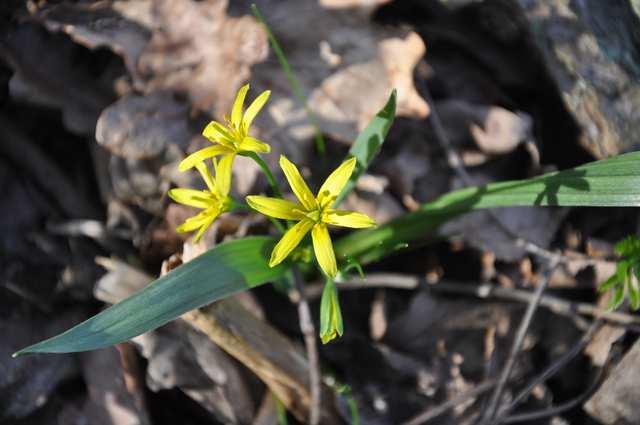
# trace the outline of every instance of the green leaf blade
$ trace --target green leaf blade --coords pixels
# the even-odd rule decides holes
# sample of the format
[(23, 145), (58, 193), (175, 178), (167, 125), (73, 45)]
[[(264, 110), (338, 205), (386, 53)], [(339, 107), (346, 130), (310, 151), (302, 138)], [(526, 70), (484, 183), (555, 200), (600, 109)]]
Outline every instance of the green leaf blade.
[(173, 270), (130, 297), (116, 304), (61, 334), (18, 351), (14, 356), (32, 353), (64, 353), (93, 350), (119, 343), (156, 328), (178, 317), (186, 312), (241, 291), (257, 286), (282, 276), (285, 270), (283, 266), (270, 268), (268, 264), (269, 255), (274, 243), (273, 239), (268, 237), (251, 237), (224, 243)]
[(527, 180), (499, 182), (477, 187), (471, 187), (448, 193), (429, 203), (422, 205), (420, 209), (376, 228), (354, 232), (338, 240), (334, 245), (337, 258), (342, 259), (351, 257), (363, 264), (373, 262), (393, 252), (399, 244), (409, 243), (422, 239), (431, 234), (443, 223), (469, 211), (487, 208), (525, 206), (640, 207), (640, 152), (633, 152), (611, 158), (586, 164), (573, 169), (550, 173)]
[(353, 189), (358, 179), (366, 170), (381, 148), (395, 117), (397, 98), (397, 91), (393, 90), (387, 102), (383, 107), (373, 118), (362, 132), (357, 137), (350, 149), (349, 154), (357, 159), (357, 164), (349, 180), (336, 200), (335, 205), (339, 205)]

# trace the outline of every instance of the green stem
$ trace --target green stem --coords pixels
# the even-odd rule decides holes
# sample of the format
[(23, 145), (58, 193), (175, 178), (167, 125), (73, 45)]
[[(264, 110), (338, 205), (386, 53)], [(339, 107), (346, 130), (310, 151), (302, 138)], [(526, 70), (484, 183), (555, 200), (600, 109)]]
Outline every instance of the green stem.
[[(274, 195), (279, 198), (284, 199), (282, 194), (279, 189), (276, 180), (268, 166), (260, 156), (254, 152), (245, 152), (240, 155), (246, 156), (254, 160), (258, 164), (265, 175), (268, 181), (270, 187)], [(286, 233), (286, 229), (280, 221), (271, 217), (267, 217), (282, 234)]]
[(251, 211), (250, 207), (244, 203), (233, 198), (231, 198), (231, 206), (230, 211), (235, 211), (239, 210), (244, 211)]
[(317, 119), (309, 107), (298, 80), (292, 70), (280, 45), (267, 24), (263, 16), (256, 5), (252, 4), (251, 8), (255, 16), (265, 29), (272, 47), (289, 82), (297, 99), (303, 106), (310, 122), (314, 128), (316, 149), (321, 156), (325, 157), (325, 142), (322, 136)]
[(248, 157), (252, 159), (259, 165), (266, 177), (273, 194), (279, 198), (284, 199), (283, 196), (278, 187), (277, 182), (268, 166), (260, 156), (254, 152), (247, 152), (242, 154), (243, 155)]

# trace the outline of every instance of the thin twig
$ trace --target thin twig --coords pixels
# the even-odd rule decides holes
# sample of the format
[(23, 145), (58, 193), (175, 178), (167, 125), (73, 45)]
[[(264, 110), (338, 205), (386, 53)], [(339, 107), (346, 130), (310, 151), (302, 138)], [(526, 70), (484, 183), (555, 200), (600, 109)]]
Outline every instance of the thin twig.
[[(484, 299), (497, 299), (525, 303), (529, 303), (534, 295), (532, 291), (521, 289), (502, 287), (488, 283), (477, 285), (447, 281), (442, 281), (432, 285), (426, 286), (425, 279), (416, 275), (397, 273), (368, 273), (366, 278), (353, 277), (346, 281), (336, 283), (341, 290), (353, 290), (377, 288), (387, 288), (411, 290), (424, 286), (430, 291), (437, 293), (463, 294)], [(582, 322), (580, 316), (594, 317), (616, 325), (630, 327), (640, 331), (640, 316), (633, 315), (617, 311), (609, 311), (590, 303), (569, 301), (553, 295), (543, 294), (540, 305), (556, 314), (565, 316), (577, 322)], [(306, 290), (307, 297), (311, 300), (321, 297), (324, 281), (309, 286)], [(582, 329), (589, 327), (588, 322)]]
[(317, 347), (315, 331), (311, 316), (310, 308), (306, 296), (304, 283), (298, 267), (292, 266), (296, 288), (299, 294), (298, 307), (298, 311), (301, 331), (303, 334), (309, 364), (310, 392), (309, 424), (316, 425), (320, 422), (321, 395), (321, 380), (319, 368), (319, 357)]
[[(423, 84), (423, 92), (427, 102), (431, 107), (431, 111), (429, 115), (429, 119), (434, 129), (437, 141), (445, 152), (448, 164), (462, 180), (466, 186), (474, 186), (475, 183), (465, 168), (462, 160), (452, 145), (448, 138), (434, 104), (429, 91), (425, 84)], [(506, 236), (510, 238), (517, 247), (523, 249), (530, 254), (540, 257), (549, 261), (562, 262), (566, 261), (562, 256), (539, 246), (531, 241), (526, 240), (515, 233), (503, 224), (493, 210), (487, 209), (487, 213), (492, 220), (496, 225)]]
[(576, 397), (559, 405), (544, 409), (512, 415), (505, 418), (499, 422), (496, 421), (496, 425), (501, 424), (506, 424), (523, 422), (528, 421), (534, 421), (555, 416), (572, 409), (580, 405), (590, 398), (599, 387), (605, 375), (603, 367), (594, 379), (590, 386), (582, 393)]
[(495, 418), (502, 396), (504, 390), (515, 363), (517, 357), (521, 350), (526, 334), (542, 298), (543, 293), (548, 284), (549, 278), (557, 263), (553, 260), (547, 267), (528, 305), (527, 309), (518, 329), (504, 368), (501, 373), (495, 390), (490, 400), (487, 410), (483, 416), (483, 420), (490, 423)]
[[(544, 294), (540, 302), (540, 306), (546, 308), (557, 314), (566, 316), (574, 320), (581, 315), (599, 318), (611, 323), (623, 326), (634, 326), (636, 327), (640, 325), (640, 317), (633, 315), (617, 311), (609, 311), (592, 304), (583, 302), (571, 302), (555, 296)], [(460, 283), (444, 282), (440, 282), (429, 287), (430, 291), (445, 293), (454, 293), (472, 295), (485, 299), (494, 298), (529, 303), (533, 296), (532, 291), (510, 288), (505, 288), (490, 284), (472, 285)]]
[(583, 350), (591, 340), (596, 331), (602, 326), (602, 319), (598, 319), (593, 322), (589, 328), (577, 342), (564, 354), (550, 365), (537, 376), (523, 389), (517, 394), (508, 406), (500, 411), (495, 424), (508, 423), (507, 417), (512, 410), (531, 393), (536, 386), (544, 382), (553, 376), (565, 366)]
[[(534, 314), (542, 298), (543, 293), (547, 285), (550, 274), (557, 264), (564, 261), (563, 256), (545, 249), (529, 241), (522, 238), (503, 224), (493, 210), (487, 210), (488, 215), (500, 230), (513, 241), (516, 246), (522, 248), (527, 252), (545, 261), (548, 267), (529, 304), (517, 333), (516, 337), (505, 366), (499, 379), (498, 384), (490, 400), (488, 408), (480, 421), (490, 421), (495, 417), (504, 388), (515, 362)], [(449, 164), (463, 181), (466, 186), (472, 186), (474, 183), (464, 167), (460, 157), (452, 146), (448, 138), (427, 87), (424, 83), (424, 92), (427, 102), (432, 106), (429, 118), (435, 132), (437, 140), (445, 152)]]
[(477, 397), (494, 388), (497, 383), (497, 379), (493, 379), (480, 384), (474, 388), (451, 399), (439, 405), (429, 409), (412, 418), (408, 421), (403, 423), (403, 425), (419, 425), (424, 423), (439, 416), (461, 404), (462, 404), (469, 400)]

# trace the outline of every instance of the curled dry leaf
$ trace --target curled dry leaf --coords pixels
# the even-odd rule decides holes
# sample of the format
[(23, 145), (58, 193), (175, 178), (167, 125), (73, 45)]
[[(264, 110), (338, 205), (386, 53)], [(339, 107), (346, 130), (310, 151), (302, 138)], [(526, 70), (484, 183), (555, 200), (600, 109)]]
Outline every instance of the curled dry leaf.
[(32, 104), (58, 108), (62, 110), (64, 124), (71, 132), (79, 134), (93, 134), (96, 120), (101, 110), (113, 100), (112, 84), (111, 77), (106, 69), (98, 76), (88, 71), (87, 62), (91, 57), (79, 55), (77, 48), (67, 37), (49, 34), (37, 25), (25, 24), (8, 31), (0, 48), (0, 56), (15, 72), (10, 81), (9, 89), (11, 97)]
[[(353, 64), (343, 68), (323, 81), (321, 85), (311, 95), (310, 104), (320, 115), (324, 129), (342, 140), (353, 140), (388, 97), (390, 91), (395, 87), (398, 91), (397, 115), (423, 118), (428, 115), (429, 108), (425, 101), (419, 96), (413, 84), (413, 69), (425, 53), (425, 45), (416, 33), (410, 32), (404, 37), (391, 37), (379, 41), (376, 54), (368, 61)], [(343, 125), (341, 123), (352, 123), (356, 122), (356, 128)]]
[(80, 357), (84, 379), (88, 389), (89, 398), (84, 406), (84, 413), (90, 418), (91, 422), (100, 425), (147, 425), (151, 423), (146, 409), (127, 388), (124, 370), (122, 366), (121, 359), (117, 349), (112, 346), (105, 349), (82, 353)]
[(162, 198), (169, 186), (168, 174), (160, 172), (165, 165), (180, 160), (185, 146), (193, 136), (189, 126), (187, 106), (177, 101), (169, 92), (157, 92), (147, 96), (131, 95), (122, 98), (104, 110), (99, 117), (96, 128), (96, 141), (112, 154), (109, 160), (110, 179), (115, 195), (118, 199), (135, 203), (147, 210), (160, 213), (162, 209)]
[(485, 153), (491, 155), (504, 154), (512, 151), (524, 140), (528, 137), (531, 129), (532, 120), (527, 114), (517, 114), (500, 107), (495, 106), (491, 106), (488, 110), (482, 127), (472, 123), (469, 130), (479, 148)]
[(188, 126), (188, 111), (187, 106), (175, 100), (171, 94), (166, 92), (158, 92), (145, 96), (132, 95), (123, 97), (102, 112), (97, 122), (96, 129), (96, 139), (99, 144), (115, 155), (132, 160), (151, 159), (161, 154), (170, 143), (184, 144), (189, 141), (192, 135)]
[(620, 424), (637, 422), (637, 414), (640, 409), (640, 399), (636, 396), (640, 390), (640, 342), (637, 341), (613, 369), (593, 396), (585, 403), (584, 408), (591, 416), (606, 425)]
[[(113, 8), (112, 4), (106, 2), (78, 3), (77, 4), (63, 3), (51, 6), (47, 6), (37, 11), (34, 16), (37, 20), (41, 21), (49, 31), (66, 33), (76, 42), (90, 49), (108, 48), (123, 58), (128, 71), (133, 77), (137, 76), (137, 66), (139, 57), (151, 36), (150, 31), (139, 23), (126, 17)], [(134, 8), (149, 2), (141, 1), (131, 2), (126, 8)]]
[[(423, 117), (428, 113), (428, 105), (419, 96), (413, 84), (413, 68), (425, 53), (425, 45), (417, 34), (405, 29), (382, 27), (372, 23), (370, 16), (371, 8), (360, 2), (361, 7), (355, 9), (351, 1), (348, 10), (337, 10), (335, 1), (330, 4), (287, 0), (260, 5), (263, 14), (287, 56), (323, 132), (340, 142), (351, 143), (385, 102), (393, 88), (398, 89), (398, 114), (402, 116)], [(269, 137), (275, 155), (284, 151), (295, 162), (303, 159), (303, 153), (313, 140), (313, 130), (300, 103), (294, 98), (290, 85), (275, 56), (271, 55), (268, 60), (253, 67), (253, 80), (261, 87), (274, 88), (268, 107), (269, 113), (255, 119), (259, 128), (278, 127)], [(237, 6), (238, 13), (246, 9)], [(297, 19), (288, 19), (292, 15)]]
[(213, 115), (221, 115), (223, 111), (229, 110), (238, 88), (249, 79), (251, 65), (263, 60), (267, 54), (267, 41), (265, 32), (254, 18), (248, 16), (231, 17), (226, 14), (227, 4), (226, 0), (185, 1), (159, 0), (152, 3), (151, 13), (153, 18), (152, 38), (140, 56), (140, 72), (147, 81), (147, 90), (162, 88), (186, 93), (194, 110), (206, 112)]

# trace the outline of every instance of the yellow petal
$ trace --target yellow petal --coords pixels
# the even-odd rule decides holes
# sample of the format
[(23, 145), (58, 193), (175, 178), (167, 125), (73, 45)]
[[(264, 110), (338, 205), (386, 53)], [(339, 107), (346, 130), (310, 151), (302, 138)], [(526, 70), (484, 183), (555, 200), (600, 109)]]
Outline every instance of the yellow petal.
[(224, 197), (228, 196), (230, 191), (232, 172), (232, 168), (233, 160), (236, 154), (227, 154), (222, 157), (217, 163), (214, 163), (216, 176), (215, 177), (215, 182), (217, 190), (219, 196)]
[[(215, 181), (209, 169), (204, 162), (198, 162), (195, 166), (201, 175), (207, 186), (209, 190), (213, 193), (217, 192), (216, 191)], [(215, 158), (214, 161), (215, 164)]]
[(249, 206), (262, 214), (272, 217), (281, 219), (294, 220), (300, 220), (304, 217), (299, 211), (303, 209), (302, 205), (286, 200), (261, 196), (247, 196), (246, 199)]
[(371, 227), (376, 225), (375, 221), (366, 215), (362, 213), (338, 210), (330, 210), (325, 212), (322, 219), (323, 222), (334, 225), (352, 228), (364, 228)]
[(204, 211), (197, 215), (189, 218), (183, 223), (176, 228), (176, 231), (180, 233), (190, 232), (195, 230), (201, 227), (210, 219), (211, 215)]
[(203, 227), (206, 229), (220, 214), (220, 210), (216, 205), (212, 205), (212, 206), (194, 216), (189, 218), (183, 223), (176, 228), (176, 231), (180, 233), (189, 232), (194, 231), (192, 230), (200, 229), (200, 234), (205, 231), (201, 228)]
[(333, 279), (337, 273), (337, 268), (335, 256), (327, 227), (325, 224), (319, 223), (314, 225), (312, 232), (312, 236), (314, 251), (319, 265), (326, 275)]
[(191, 206), (199, 208), (208, 208), (215, 202), (212, 198), (211, 195), (203, 191), (198, 190), (181, 188), (169, 190), (168, 194), (174, 201), (182, 204)]
[(326, 206), (330, 203), (332, 203), (342, 190), (351, 176), (357, 161), (355, 157), (353, 157), (344, 162), (335, 170), (329, 176), (321, 187), (318, 193), (318, 200), (322, 206)]
[(179, 166), (179, 170), (183, 172), (193, 167), (198, 163), (203, 161), (209, 158), (213, 157), (230, 152), (230, 149), (222, 145), (214, 145), (197, 151), (186, 158), (180, 162)]
[(217, 218), (218, 214), (214, 215), (212, 215), (208, 217), (208, 218), (201, 226), (194, 238), (194, 243), (197, 243), (207, 229), (213, 222)]
[(294, 164), (289, 161), (285, 156), (281, 155), (279, 163), (294, 193), (306, 210), (313, 210), (317, 208), (317, 203), (315, 198)]
[(249, 151), (259, 153), (269, 153), (271, 149), (269, 145), (259, 140), (252, 137), (246, 136), (240, 144), (237, 150), (244, 151)]
[(238, 129), (239, 129), (242, 122), (242, 111), (246, 95), (249, 89), (249, 84), (246, 84), (240, 88), (238, 92), (232, 108), (231, 119), (232, 124)]
[(274, 248), (271, 255), (269, 266), (273, 267), (281, 263), (300, 242), (309, 231), (314, 226), (314, 222), (305, 218), (288, 230)]
[(215, 143), (219, 143), (228, 147), (232, 147), (234, 138), (232, 134), (221, 124), (215, 121), (211, 121), (205, 128), (202, 133), (204, 137)]
[(270, 91), (268, 90), (260, 94), (251, 104), (247, 109), (242, 119), (242, 127), (247, 133), (252, 122), (259, 112), (263, 107), (267, 101), (270, 95)]

